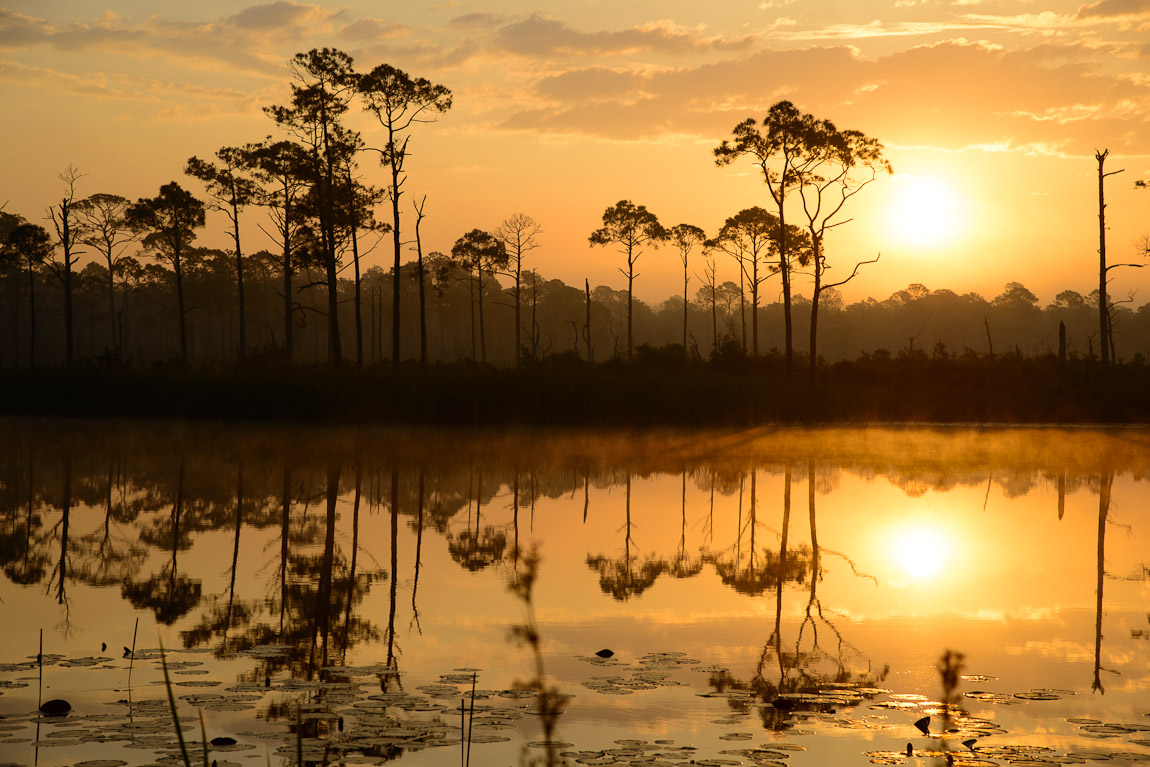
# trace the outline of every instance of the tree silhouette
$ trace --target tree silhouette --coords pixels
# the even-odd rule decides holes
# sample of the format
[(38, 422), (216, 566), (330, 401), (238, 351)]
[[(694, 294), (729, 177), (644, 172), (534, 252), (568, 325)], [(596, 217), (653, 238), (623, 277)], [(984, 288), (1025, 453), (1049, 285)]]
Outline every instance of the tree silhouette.
[(624, 542), (623, 556), (618, 559), (612, 559), (604, 555), (588, 555), (586, 561), (589, 568), (598, 572), (600, 587), (604, 593), (609, 594), (618, 601), (627, 601), (632, 597), (639, 596), (652, 586), (658, 578), (668, 570), (668, 563), (650, 556), (639, 560), (633, 544), (631, 512), (631, 475), (628, 471), (626, 479)]
[(187, 363), (188, 357), (184, 284), (184, 269), (187, 262), (195, 262), (199, 256), (191, 247), (195, 234), (194, 230), (205, 225), (205, 205), (173, 181), (162, 186), (155, 198), (141, 198), (126, 211), (127, 222), (135, 231), (144, 234), (143, 244), (153, 257), (169, 264), (174, 272), (181, 362)]
[(723, 251), (735, 259), (741, 274), (750, 286), (751, 298), (751, 355), (756, 358), (759, 353), (759, 306), (760, 286), (767, 276), (765, 260), (779, 240), (779, 219), (762, 208), (758, 206), (746, 209), (727, 219), (715, 238), (707, 241), (709, 247)]
[(294, 341), (294, 312), (293, 275), (297, 268), (295, 255), (306, 238), (306, 220), (301, 199), (314, 179), (312, 163), (306, 148), (300, 144), (288, 140), (273, 141), (270, 137), (265, 141), (244, 146), (244, 162), (258, 181), (266, 185), (255, 199), (256, 203), (265, 206), (270, 212), (274, 232), (265, 232), (280, 244), (283, 312), (282, 320), (284, 359), (292, 360)]
[(341, 364), (343, 360), (339, 329), (338, 264), (336, 245), (337, 187), (342, 184), (340, 170), (346, 164), (345, 159), (358, 143), (358, 135), (342, 126), (340, 119), (348, 110), (357, 77), (352, 68), (353, 59), (338, 49), (324, 48), (296, 54), (288, 65), (296, 81), (291, 84), (291, 106), (269, 106), (264, 110), (279, 125), (290, 131), (307, 149), (311, 165), (313, 206), (319, 226), (319, 258), (324, 270), (327, 293), (328, 357), (333, 364)]
[(668, 239), (677, 249), (683, 265), (684, 286), (683, 293), (683, 332), (682, 343), (685, 354), (687, 347), (687, 332), (689, 300), (688, 296), (689, 274), (688, 263), (689, 255), (695, 247), (703, 245), (706, 239), (705, 234), (699, 227), (689, 224), (681, 223), (668, 230)]
[(414, 124), (434, 121), (434, 114), (446, 112), (452, 105), (451, 91), (444, 86), (432, 83), (424, 78), (414, 78), (389, 64), (382, 64), (356, 79), (356, 88), (365, 101), (365, 110), (373, 113), (386, 132), (386, 142), (381, 151), (381, 163), (389, 168), (391, 181), (389, 188), (392, 210), (392, 228), (394, 252), (392, 308), (392, 363), (398, 364), (400, 356), (400, 294), (401, 237), (400, 206), (401, 188), (406, 179), (405, 164), (408, 154), (409, 131)]
[(542, 232), (541, 226), (531, 217), (522, 213), (515, 213), (503, 221), (494, 232), (495, 237), (501, 241), (507, 250), (511, 275), (514, 280), (513, 290), (515, 314), (514, 324), (515, 328), (515, 356), (517, 363), (521, 363), (524, 349), (521, 315), (523, 260), (525, 253), (540, 247), (539, 237)]
[[(887, 676), (889, 666), (875, 673), (867, 660), (865, 670), (852, 670), (849, 659), (859, 654), (824, 616), (815, 591), (822, 576), (816, 522), (814, 462), (808, 461), (808, 504), (811, 538), (811, 547), (789, 548), (792, 466), (788, 461), (784, 470), (784, 501), (779, 550), (776, 557), (768, 557), (763, 573), (775, 594), (776, 612), (773, 628), (761, 651), (752, 677), (744, 682), (725, 672), (713, 675), (708, 681), (715, 690), (739, 689), (749, 691), (760, 705), (756, 706), (765, 729), (778, 731), (790, 728), (796, 721), (790, 713), (795, 710), (834, 711), (834, 705), (818, 694), (829, 685), (872, 688)], [(806, 582), (808, 575), (810, 580), (806, 608), (793, 645), (784, 645), (782, 621), (784, 588), (788, 582), (799, 584)], [(836, 648), (833, 655), (821, 647), (818, 632), (818, 621), (822, 621), (836, 636)], [(747, 709), (746, 701), (731, 699), (732, 708)], [(754, 474), (752, 470), (752, 529), (754, 521)], [(765, 580), (752, 577), (756, 588)], [(809, 644), (803, 639), (808, 627), (810, 631)]]
[(28, 223), (18, 225), (9, 232), (0, 254), (6, 260), (23, 268), (27, 272), (29, 289), (29, 367), (35, 366), (37, 305), (35, 299), (35, 274), (50, 257), (52, 249), (50, 234), (41, 226)]
[(125, 581), (121, 587), (121, 595), (135, 607), (151, 609), (160, 623), (170, 625), (189, 612), (200, 602), (202, 591), (201, 581), (180, 574), (178, 567), (178, 551), (191, 547), (184, 518), (184, 499), (185, 461), (181, 457), (170, 518), (166, 524), (159, 524), (152, 530), (140, 535), (146, 543), (159, 544), (165, 539), (170, 539), (171, 557), (159, 572), (143, 581), (131, 580)]
[(618, 269), (627, 279), (627, 360), (631, 360), (633, 356), (633, 282), (635, 277), (634, 268), (644, 246), (649, 244), (655, 247), (667, 239), (667, 233), (654, 214), (641, 205), (637, 206), (628, 200), (621, 200), (612, 207), (607, 208), (602, 215), (603, 226), (589, 236), (590, 245), (617, 245), (619, 251), (626, 256), (627, 269)]
[[(828, 231), (850, 221), (838, 218), (848, 200), (876, 179), (879, 172), (893, 173), (890, 164), (884, 157), (882, 144), (856, 130), (838, 130), (830, 120), (819, 120), (808, 114), (801, 114), (797, 128), (800, 132), (800, 153), (791, 164), (798, 178), (798, 188), (807, 225), (813, 281), (810, 322), (809, 371), (813, 378), (817, 367), (817, 338), (819, 302), (823, 291), (837, 288), (853, 279), (862, 265), (877, 262), (878, 258), (857, 262), (850, 274), (843, 279), (832, 283), (824, 283), (824, 276), (828, 267), (826, 257), (826, 236)], [(789, 236), (783, 232), (779, 243), (789, 241)]]
[(107, 269), (109, 340), (118, 356), (122, 356), (124, 346), (122, 316), (116, 309), (115, 288), (115, 278), (124, 259), (127, 246), (138, 238), (127, 222), (126, 214), (131, 202), (122, 196), (106, 193), (96, 193), (80, 201), (73, 206), (82, 232), (81, 241), (99, 252), (104, 259)]
[(244, 281), (244, 263), (241, 245), (240, 214), (244, 208), (256, 201), (259, 191), (258, 185), (252, 180), (241, 175), (247, 164), (247, 156), (243, 149), (235, 147), (222, 147), (215, 153), (220, 165), (193, 156), (187, 160), (184, 172), (202, 182), (212, 202), (210, 207), (224, 213), (230, 222), (234, 249), (238, 306), (239, 356), (241, 360), (246, 357), (247, 345)]
[(778, 245), (779, 271), (782, 283), (786, 372), (790, 375), (793, 365), (792, 303), (791, 286), (792, 256), (786, 219), (785, 204), (787, 196), (797, 189), (802, 181), (797, 167), (809, 155), (804, 139), (805, 132), (802, 113), (789, 101), (784, 100), (772, 105), (760, 125), (753, 117), (745, 120), (733, 128), (733, 141), (725, 140), (713, 150), (716, 164), (722, 166), (730, 164), (740, 157), (747, 156), (759, 167), (771, 198), (777, 208), (780, 230)]
[[(504, 242), (487, 232), (478, 229), (474, 229), (457, 239), (452, 248), (452, 257), (470, 271), (474, 272), (479, 314), (480, 361), (485, 364), (487, 362), (484, 314), (484, 272), (489, 274), (507, 267), (509, 255)], [(471, 359), (474, 359), (474, 347)]]
[(46, 262), (49, 269), (62, 285), (64, 294), (65, 363), (71, 366), (74, 354), (73, 282), (74, 268), (78, 258), (77, 246), (81, 241), (83, 229), (76, 217), (76, 183), (83, 175), (74, 165), (69, 167), (58, 176), (64, 183), (65, 190), (58, 205), (49, 207), (49, 216), (55, 230), (57, 243), (61, 250), (62, 260), (58, 262), (51, 260)]

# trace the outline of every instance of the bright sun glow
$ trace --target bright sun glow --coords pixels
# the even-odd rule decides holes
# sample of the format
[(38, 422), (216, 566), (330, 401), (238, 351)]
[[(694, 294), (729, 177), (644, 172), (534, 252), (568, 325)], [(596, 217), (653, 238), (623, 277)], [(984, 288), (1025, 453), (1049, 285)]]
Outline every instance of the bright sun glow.
[(952, 188), (939, 179), (904, 176), (897, 179), (899, 184), (890, 208), (889, 221), (890, 231), (907, 244), (917, 246), (935, 246), (947, 244), (953, 240), (959, 230), (959, 201)]
[(938, 572), (948, 557), (950, 548), (947, 540), (937, 528), (925, 526), (918, 526), (900, 530), (894, 534), (891, 540), (893, 558), (907, 575), (916, 579), (924, 579), (929, 578)]

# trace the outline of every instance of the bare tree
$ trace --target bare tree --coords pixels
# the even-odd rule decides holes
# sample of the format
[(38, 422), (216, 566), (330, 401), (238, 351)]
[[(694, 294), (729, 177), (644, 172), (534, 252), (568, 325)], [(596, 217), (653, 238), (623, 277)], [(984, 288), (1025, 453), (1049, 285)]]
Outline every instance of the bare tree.
[(126, 215), (130, 202), (125, 198), (115, 194), (97, 193), (79, 201), (74, 207), (77, 218), (82, 230), (81, 242), (96, 250), (103, 257), (108, 273), (108, 302), (110, 342), (119, 356), (123, 354), (123, 328), (120, 314), (116, 311), (115, 290), (115, 277), (128, 244), (138, 239), (138, 235), (129, 228)]
[(688, 266), (688, 259), (691, 252), (695, 247), (704, 244), (706, 237), (702, 229), (691, 224), (681, 223), (671, 228), (668, 232), (669, 239), (676, 247), (683, 265), (684, 284), (683, 295), (683, 319), (682, 344), (685, 355), (687, 350), (688, 298), (689, 275)]
[(73, 282), (73, 267), (78, 259), (77, 245), (81, 242), (83, 227), (76, 219), (76, 182), (85, 175), (75, 167), (70, 165), (57, 176), (65, 184), (65, 190), (58, 205), (48, 207), (48, 217), (52, 222), (56, 235), (57, 245), (61, 248), (62, 261), (50, 260), (46, 262), (50, 272), (62, 283), (64, 294), (65, 352), (65, 364), (72, 365), (74, 353)]
[(521, 363), (523, 349), (521, 315), (523, 258), (525, 253), (540, 247), (538, 239), (542, 232), (541, 226), (531, 217), (522, 213), (515, 213), (503, 221), (493, 233), (505, 246), (509, 257), (510, 275), (514, 280), (515, 344), (516, 363)]
[(798, 186), (809, 239), (809, 258), (813, 279), (809, 349), (809, 376), (814, 377), (817, 366), (817, 339), (819, 300), (824, 290), (841, 286), (854, 278), (863, 264), (876, 263), (880, 257), (857, 262), (847, 278), (828, 284), (823, 282), (827, 268), (825, 240), (829, 231), (852, 220), (839, 218), (848, 200), (876, 179), (880, 172), (892, 173), (891, 164), (884, 158), (882, 144), (858, 131), (837, 129), (831, 121), (815, 119), (811, 114), (803, 114), (800, 119), (803, 154), (793, 165), (799, 180)]
[(422, 221), (425, 216), (424, 212), (427, 196), (425, 195), (412, 201), (416, 213), (415, 232), (415, 238), (417, 257), (417, 270), (419, 305), (420, 341), (420, 366), (426, 366), (428, 361), (428, 350), (426, 316), (426, 293), (425, 268), (421, 242), (420, 229)]
[(1098, 292), (1101, 359), (1103, 370), (1103, 375), (1108, 386), (1109, 369), (1113, 347), (1111, 309), (1112, 304), (1107, 291), (1110, 280), (1109, 271), (1122, 267), (1142, 268), (1146, 264), (1128, 263), (1107, 264), (1104, 183), (1105, 178), (1122, 173), (1124, 169), (1104, 173), (1104, 165), (1109, 153), (1108, 148), (1094, 153), (1098, 164), (1098, 172), (1099, 266), (1099, 287)]

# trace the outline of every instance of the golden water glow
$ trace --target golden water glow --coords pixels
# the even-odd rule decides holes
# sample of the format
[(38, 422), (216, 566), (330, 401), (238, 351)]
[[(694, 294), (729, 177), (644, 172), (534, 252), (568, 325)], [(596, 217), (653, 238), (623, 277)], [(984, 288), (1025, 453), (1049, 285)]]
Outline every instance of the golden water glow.
[(889, 231), (906, 244), (927, 247), (946, 245), (953, 241), (958, 234), (962, 207), (958, 196), (952, 187), (943, 180), (935, 177), (925, 178), (910, 176), (897, 177), (898, 190), (894, 195), (888, 215)]
[(923, 580), (931, 578), (937, 574), (949, 558), (951, 546), (947, 538), (939, 528), (925, 523), (920, 523), (895, 532), (890, 540), (890, 554), (893, 561), (897, 563), (905, 575), (917, 580)]

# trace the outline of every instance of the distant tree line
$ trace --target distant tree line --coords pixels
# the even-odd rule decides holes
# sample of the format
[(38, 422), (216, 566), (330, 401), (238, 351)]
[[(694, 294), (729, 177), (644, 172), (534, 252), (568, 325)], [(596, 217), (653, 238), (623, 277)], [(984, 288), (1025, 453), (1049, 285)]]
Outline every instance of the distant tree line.
[[(781, 300), (753, 307), (749, 291), (732, 281), (698, 287), (685, 304), (680, 294), (653, 305), (607, 286), (572, 286), (525, 268), (500, 279), (480, 256), (467, 255), (463, 261), (439, 252), (426, 256), (426, 335), (420, 336), (418, 264), (401, 265), (401, 358), (419, 360), (422, 342), (432, 362), (482, 361), (501, 366), (560, 357), (600, 362), (627, 358), (629, 317), (636, 347), (663, 347), (677, 354), (720, 362), (752, 358), (757, 327), (759, 355), (784, 353), (785, 307)], [(246, 358), (281, 361), (283, 345), (282, 260), (266, 250), (244, 256), (245, 312), (241, 324), (234, 252), (192, 247), (182, 252), (179, 279), (172, 264), (144, 262), (131, 253), (116, 256), (112, 273), (102, 261), (90, 261), (72, 274), (73, 359), (110, 366), (164, 363), (181, 358), (181, 330), (171, 307), (178, 282), (185, 303), (187, 356), (195, 364), (220, 364)], [(912, 284), (881, 301), (871, 298), (847, 305), (835, 289), (822, 291), (819, 357), (828, 362), (885, 353), (933, 357), (1063, 354), (1070, 358), (1099, 359), (1098, 295), (1065, 290), (1046, 306), (1021, 283), (1011, 282), (994, 298)], [(45, 259), (5, 270), (0, 280), (0, 369), (60, 366), (67, 360), (66, 303), (59, 270), (47, 267), (48, 243), (43, 244)], [(393, 273), (374, 266), (361, 275), (363, 363), (379, 364), (391, 361)], [(292, 313), (293, 359), (306, 364), (328, 360), (327, 298), (320, 289), (297, 292)], [(1127, 302), (1111, 305), (1111, 359), (1131, 361), (1150, 355), (1150, 305)], [(343, 346), (356, 350), (356, 281), (339, 277), (336, 294)], [(794, 333), (809, 333), (810, 299), (797, 293), (792, 297)], [(324, 281), (322, 266), (302, 265), (293, 277), (302, 286)]]

